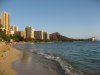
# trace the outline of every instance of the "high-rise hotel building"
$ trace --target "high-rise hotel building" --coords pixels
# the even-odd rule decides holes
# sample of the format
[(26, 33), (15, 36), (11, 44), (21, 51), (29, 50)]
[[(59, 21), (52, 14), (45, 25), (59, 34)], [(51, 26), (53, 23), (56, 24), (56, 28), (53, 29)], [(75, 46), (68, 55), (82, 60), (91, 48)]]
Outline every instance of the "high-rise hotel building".
[(27, 26), (25, 29), (26, 34), (26, 38), (29, 39), (34, 39), (34, 33), (35, 29), (31, 28), (33, 27)]
[(35, 31), (34, 34), (35, 40), (43, 40), (43, 30), (39, 31)]
[(1, 16), (1, 23), (3, 26), (3, 28), (2, 29), (6, 31), (6, 34), (9, 34), (10, 32), (10, 17), (9, 13), (5, 12), (3, 12)]
[(48, 32), (43, 32), (43, 40), (46, 40), (44, 41), (49, 40), (50, 40), (50, 37)]

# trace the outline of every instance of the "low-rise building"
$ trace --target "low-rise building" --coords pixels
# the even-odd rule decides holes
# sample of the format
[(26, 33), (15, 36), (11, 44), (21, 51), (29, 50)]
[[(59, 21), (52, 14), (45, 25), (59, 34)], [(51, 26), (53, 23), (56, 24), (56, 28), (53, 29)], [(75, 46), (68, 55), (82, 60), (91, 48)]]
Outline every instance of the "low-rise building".
[(25, 31), (16, 31), (15, 34), (16, 35), (20, 36), (24, 38), (26, 38), (26, 34)]
[(10, 34), (13, 35), (16, 33), (12, 30), (10, 30)]

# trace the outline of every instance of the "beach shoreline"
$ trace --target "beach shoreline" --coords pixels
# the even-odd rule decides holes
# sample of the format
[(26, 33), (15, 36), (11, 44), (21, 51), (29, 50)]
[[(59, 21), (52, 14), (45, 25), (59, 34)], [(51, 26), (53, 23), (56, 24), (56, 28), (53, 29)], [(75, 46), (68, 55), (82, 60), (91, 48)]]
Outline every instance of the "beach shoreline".
[[(55, 61), (50, 60), (46, 59), (45, 58), (40, 56), (41, 55), (36, 54), (32, 54), (32, 63), (34, 64), (33, 67), (36, 67), (31, 69), (32, 70), (32, 74), (31, 73), (29, 74), (30, 73), (27, 74), (27, 70), (25, 71), (22, 70), (26, 70), (22, 67), (20, 67), (21, 66), (24, 64), (17, 64), (17, 67), (19, 66), (19, 68), (17, 68), (16, 69), (16, 65), (13, 65), (20, 61), (21, 62), (20, 60), (24, 59), (23, 58), (23, 53), (25, 57), (26, 58), (24, 61), (25, 63), (26, 59), (27, 59), (29, 59), (25, 56), (27, 56), (27, 52), (26, 54), (22, 51), (20, 51), (20, 50), (16, 48), (11, 45), (7, 45), (7, 44), (3, 42), (1, 43), (0, 44), (0, 75), (62, 75), (67, 75), (63, 72), (65, 71), (61, 68), (60, 64)], [(21, 68), (21, 74), (20, 71), (17, 70), (20, 70)], [(24, 65), (24, 66), (28, 66), (26, 65), (28, 64)]]

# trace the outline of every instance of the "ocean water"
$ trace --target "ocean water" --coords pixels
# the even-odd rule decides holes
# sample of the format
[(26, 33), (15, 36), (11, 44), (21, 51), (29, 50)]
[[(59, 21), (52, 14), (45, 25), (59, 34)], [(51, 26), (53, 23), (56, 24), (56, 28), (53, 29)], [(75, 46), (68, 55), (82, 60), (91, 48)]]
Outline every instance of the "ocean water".
[(54, 59), (59, 62), (64, 70), (66, 70), (67, 73), (69, 73), (69, 75), (100, 75), (100, 42), (63, 42), (65, 43), (59, 42), (60, 43), (54, 42), (56, 43), (42, 43), (26, 44), (18, 44), (14, 46), (20, 49), (20, 50), (28, 52), (35, 53), (43, 55), (47, 58), (50, 59)]

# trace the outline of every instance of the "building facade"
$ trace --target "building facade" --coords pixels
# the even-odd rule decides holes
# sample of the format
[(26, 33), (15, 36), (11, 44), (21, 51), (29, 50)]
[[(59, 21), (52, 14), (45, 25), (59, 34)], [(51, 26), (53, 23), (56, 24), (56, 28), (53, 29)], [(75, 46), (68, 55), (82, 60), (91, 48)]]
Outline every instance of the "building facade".
[(43, 40), (43, 31), (34, 31), (34, 34), (35, 40)]
[(16, 33), (12, 30), (10, 30), (10, 35), (14, 35)]
[(18, 26), (10, 26), (10, 34), (13, 35), (14, 35), (14, 33), (18, 31)]
[(5, 12), (3, 12), (2, 15), (1, 19), (1, 23), (3, 26), (3, 28), (2, 29), (6, 31), (6, 34), (10, 34), (10, 17), (9, 13)]
[(35, 29), (31, 28), (33, 27), (27, 26), (25, 29), (26, 35), (26, 39), (34, 39), (35, 37), (34, 38), (34, 33)]
[(15, 32), (19, 30), (18, 26), (14, 26), (14, 30)]
[(50, 40), (50, 38), (48, 32), (43, 32), (43, 40)]
[(14, 35), (15, 31), (14, 30), (14, 26), (10, 26), (10, 34), (13, 35)]
[(18, 27), (19, 26), (10, 26), (10, 30), (13, 30), (15, 32), (19, 30)]
[(14, 31), (14, 26), (10, 26), (10, 30)]
[(24, 38), (26, 38), (26, 34), (25, 31), (16, 31), (15, 34), (16, 35), (20, 36)]

